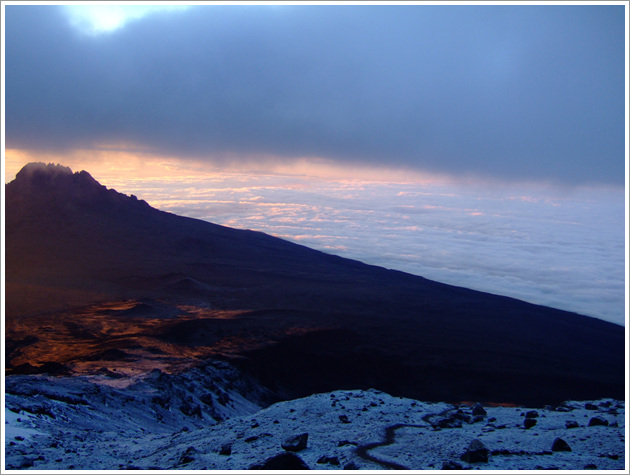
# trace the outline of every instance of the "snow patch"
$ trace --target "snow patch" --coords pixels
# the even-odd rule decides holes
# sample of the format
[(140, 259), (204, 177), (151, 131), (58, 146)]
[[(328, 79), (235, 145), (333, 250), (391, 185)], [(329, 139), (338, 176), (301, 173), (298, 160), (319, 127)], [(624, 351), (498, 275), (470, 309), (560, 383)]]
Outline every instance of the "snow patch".
[[(6, 378), (6, 469), (69, 470), (149, 469), (154, 470), (246, 470), (284, 452), (287, 447), (310, 468), (320, 470), (360, 469), (377, 470), (389, 469), (436, 470), (453, 467), (493, 470), (556, 468), (571, 470), (590, 468), (622, 471), (625, 467), (625, 403), (614, 400), (567, 402), (560, 406), (534, 410), (520, 407), (480, 407), (425, 402), (392, 396), (374, 389), (336, 391), (273, 404), (263, 408), (268, 393), (253, 381), (246, 379), (227, 363), (213, 362), (178, 375), (169, 375), (156, 371), (135, 380), (124, 388), (112, 387), (99, 378), (87, 377), (10, 376)], [(462, 457), (471, 445), (480, 450), (484, 462), (469, 462)], [(571, 451), (552, 451), (558, 438), (565, 441)], [(595, 418), (600, 418), (600, 425), (588, 425)]]

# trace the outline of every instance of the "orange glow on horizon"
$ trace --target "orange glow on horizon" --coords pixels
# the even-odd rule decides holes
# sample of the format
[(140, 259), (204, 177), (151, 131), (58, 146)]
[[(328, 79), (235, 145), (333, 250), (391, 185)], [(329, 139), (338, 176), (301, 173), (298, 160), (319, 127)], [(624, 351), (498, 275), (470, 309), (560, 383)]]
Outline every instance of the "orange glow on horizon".
[(177, 181), (192, 177), (200, 178), (204, 175), (247, 174), (253, 177), (269, 175), (290, 176), (352, 183), (357, 182), (385, 182), (431, 184), (452, 182), (451, 178), (444, 175), (431, 174), (409, 169), (363, 164), (345, 164), (322, 158), (301, 157), (292, 160), (264, 157), (260, 160), (244, 158), (230, 161), (196, 160), (156, 155), (147, 152), (143, 149), (123, 144), (121, 145), (104, 145), (96, 149), (79, 149), (63, 154), (15, 149), (6, 149), (4, 158), (5, 182), (11, 182), (23, 166), (31, 162), (58, 163), (71, 168), (73, 172), (85, 170), (105, 186), (113, 188), (118, 181), (138, 179), (147, 180)]

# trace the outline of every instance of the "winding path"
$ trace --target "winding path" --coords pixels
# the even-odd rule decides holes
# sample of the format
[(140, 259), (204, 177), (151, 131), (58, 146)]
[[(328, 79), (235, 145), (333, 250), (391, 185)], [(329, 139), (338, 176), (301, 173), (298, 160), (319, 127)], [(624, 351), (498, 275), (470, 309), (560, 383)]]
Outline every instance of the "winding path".
[[(378, 447), (382, 447), (392, 445), (395, 441), (395, 432), (402, 427), (427, 428), (427, 425), (398, 423), (386, 427), (384, 440), (372, 443), (360, 445), (355, 450), (356, 454), (362, 459), (382, 465), (386, 468), (394, 470), (410, 470), (410, 468), (398, 463), (381, 459), (368, 453), (369, 451)], [(453, 408), (449, 408), (439, 413), (434, 413), (423, 416), (422, 418), (426, 423), (431, 417), (438, 416), (442, 416), (448, 412), (453, 410)]]
[(403, 427), (414, 427), (418, 428), (427, 427), (424, 425), (406, 424), (401, 423), (392, 425), (385, 428), (385, 437), (383, 441), (361, 445), (356, 448), (357, 455), (365, 460), (377, 463), (389, 469), (398, 470), (409, 470), (409, 468), (400, 464), (380, 459), (368, 453), (372, 449), (379, 447), (391, 445), (395, 442), (395, 431)]

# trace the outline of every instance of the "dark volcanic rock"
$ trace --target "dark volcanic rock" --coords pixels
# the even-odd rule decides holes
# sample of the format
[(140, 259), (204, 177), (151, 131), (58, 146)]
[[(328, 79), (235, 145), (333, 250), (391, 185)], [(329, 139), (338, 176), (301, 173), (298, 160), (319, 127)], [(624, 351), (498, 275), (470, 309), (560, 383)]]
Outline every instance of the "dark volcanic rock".
[(609, 425), (609, 421), (600, 416), (596, 416), (592, 418), (591, 418), (588, 424), (588, 426), (607, 426)]
[(333, 457), (327, 456), (321, 456), (317, 461), (318, 464), (329, 464), (337, 466), (341, 465), (340, 464), (338, 457), (334, 456)]
[(553, 452), (564, 451), (572, 451), (572, 450), (568, 443), (562, 439), (560, 438), (556, 438), (553, 442), (552, 446), (552, 450)]
[(537, 421), (536, 419), (530, 418), (526, 418), (523, 423), (525, 429), (529, 429), (534, 426), (536, 425)]
[(288, 451), (293, 452), (297, 452), (303, 450), (307, 447), (308, 433), (303, 433), (298, 435), (292, 436), (285, 440), (285, 442), (281, 444), (282, 448)]
[(300, 457), (293, 453), (289, 452), (284, 452), (269, 458), (262, 463), (253, 465), (248, 468), (251, 470), (310, 470), (308, 466)]
[(461, 428), (463, 424), (462, 420), (453, 416), (448, 417), (440, 419), (436, 421), (433, 425), (433, 427), (442, 428)]
[(565, 425), (567, 429), (578, 428), (579, 426), (579, 425), (576, 421), (572, 420), (569, 420), (565, 422)]
[(470, 463), (483, 463), (488, 462), (488, 458), (489, 452), (483, 443), (478, 439), (474, 439), (470, 444), (468, 448), (464, 454), (459, 458), (463, 461)]
[(443, 463), (441, 470), (463, 470), (463, 466), (459, 463), (454, 461), (449, 461)]
[(487, 415), (487, 412), (479, 402), (472, 407), (472, 415), (475, 416), (483, 416)]
[(190, 446), (182, 453), (179, 459), (179, 464), (183, 464), (181, 465), (187, 464), (195, 460), (194, 456), (197, 452), (197, 450), (192, 446)]
[(526, 418), (538, 418), (539, 416), (539, 415), (538, 411), (534, 410), (529, 410), (531, 411), (527, 411), (527, 412), (525, 415)]
[(223, 444), (218, 454), (228, 456), (232, 454), (232, 444), (226, 443), (228, 444)]

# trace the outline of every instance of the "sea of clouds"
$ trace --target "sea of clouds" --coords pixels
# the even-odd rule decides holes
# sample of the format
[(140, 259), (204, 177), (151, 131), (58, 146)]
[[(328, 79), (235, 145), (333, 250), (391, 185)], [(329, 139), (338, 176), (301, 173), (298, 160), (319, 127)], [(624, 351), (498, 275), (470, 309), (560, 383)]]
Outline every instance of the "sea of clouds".
[(133, 193), (159, 209), (232, 227), (257, 230), (317, 249), (368, 263), (411, 273), (442, 282), (512, 297), (576, 312), (621, 324), (625, 323), (625, 198), (623, 188), (599, 187), (560, 188), (548, 185), (526, 185), (428, 180), (387, 180), (320, 177), (305, 174), (227, 172), (176, 174), (172, 176), (130, 179), (112, 175), (100, 182), (128, 194)]

